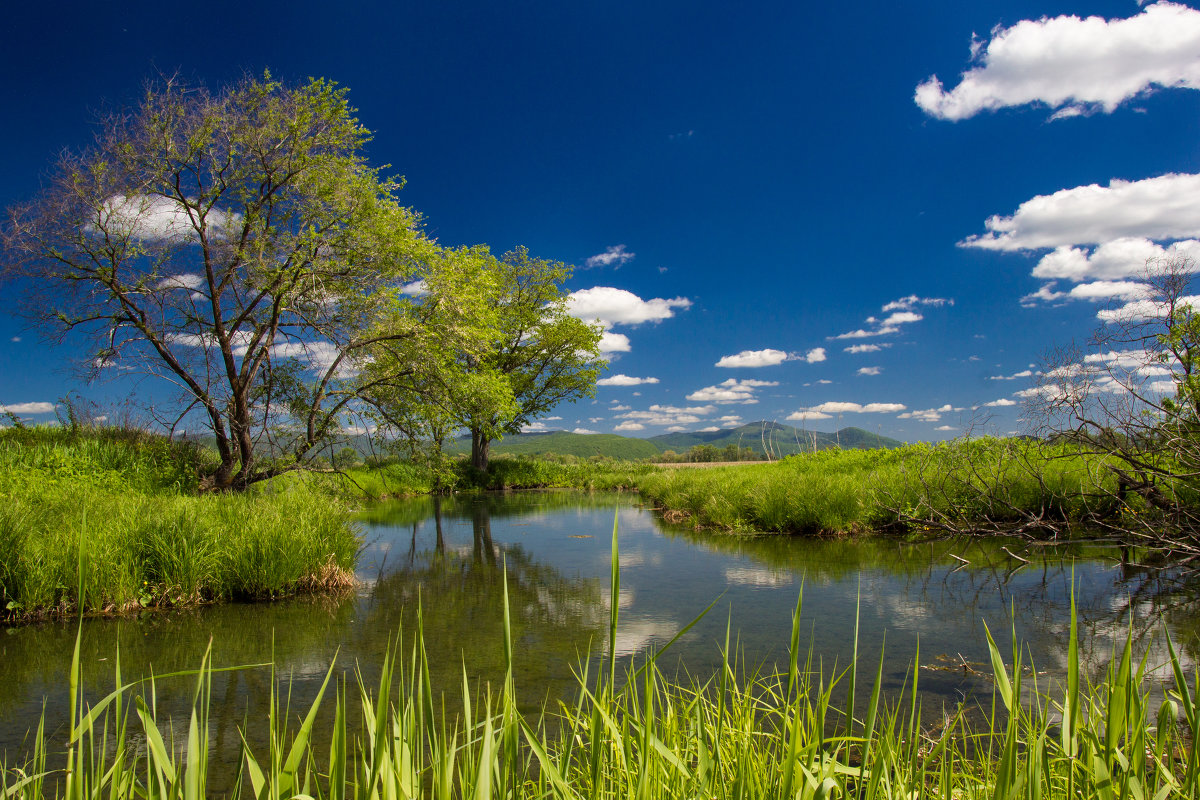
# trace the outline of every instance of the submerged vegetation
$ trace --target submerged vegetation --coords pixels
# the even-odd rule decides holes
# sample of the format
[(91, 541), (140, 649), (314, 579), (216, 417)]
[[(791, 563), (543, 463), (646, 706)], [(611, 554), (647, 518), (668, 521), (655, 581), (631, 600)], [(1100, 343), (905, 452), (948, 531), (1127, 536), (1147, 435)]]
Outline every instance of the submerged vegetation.
[(108, 430), (84, 431), (43, 427), (0, 429), (0, 593), (0, 616), (21, 620), (78, 610), (91, 613), (236, 599), (253, 599), (349, 585), (358, 542), (346, 505), (301, 483), (239, 495), (198, 494), (199, 467), (212, 455), (203, 449), (134, 431)]

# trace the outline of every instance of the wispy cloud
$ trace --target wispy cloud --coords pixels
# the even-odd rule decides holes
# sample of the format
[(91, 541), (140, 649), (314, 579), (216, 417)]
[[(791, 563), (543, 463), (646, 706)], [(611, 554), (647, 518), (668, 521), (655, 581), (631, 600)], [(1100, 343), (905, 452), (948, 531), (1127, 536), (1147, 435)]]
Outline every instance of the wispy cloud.
[(997, 380), (1004, 381), (1013, 380), (1032, 377), (1033, 374), (1031, 369), (1026, 369), (1007, 376), (1003, 375), (989, 376), (988, 380)]
[[(921, 321), (925, 317), (913, 309), (924, 306), (935, 308), (954, 304), (953, 298), (921, 297), (914, 294), (890, 302), (881, 307), (881, 311), (889, 315), (882, 319), (872, 316), (866, 318), (865, 322), (874, 327), (857, 329), (830, 337), (833, 340), (843, 340), (869, 338), (899, 333), (902, 325)], [(844, 349), (850, 353), (874, 352), (889, 344), (880, 345), (855, 345)]]
[(844, 352), (851, 354), (856, 354), (878, 352), (887, 347), (891, 347), (891, 343), (870, 343), (866, 344), (854, 345), (843, 348)]
[(585, 264), (586, 268), (611, 267), (617, 268), (634, 259), (636, 254), (632, 252), (628, 252), (625, 244), (620, 244), (606, 248), (604, 253), (592, 256), (586, 259)]

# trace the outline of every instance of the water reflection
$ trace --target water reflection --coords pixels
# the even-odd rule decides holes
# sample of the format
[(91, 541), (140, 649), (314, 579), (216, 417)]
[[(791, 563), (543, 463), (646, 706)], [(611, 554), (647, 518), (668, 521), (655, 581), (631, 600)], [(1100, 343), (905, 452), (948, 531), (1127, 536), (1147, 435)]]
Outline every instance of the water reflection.
[[(1070, 587), (1074, 579), (1086, 667), (1095, 675), (1105, 668), (1114, 642), (1131, 630), (1151, 652), (1150, 665), (1162, 664), (1160, 628), (1166, 624), (1191, 660), (1197, 658), (1199, 584), (1189, 572), (1139, 569), (1118, 549), (1078, 544), (1043, 547), (1020, 541), (956, 540), (917, 543), (871, 538), (814, 540), (774, 536), (738, 537), (667, 526), (636, 505), (636, 496), (550, 492), (395, 501), (365, 512), (359, 591), (339, 597), (298, 599), (269, 605), (232, 605), (132, 619), (87, 621), (83, 630), (85, 692), (94, 699), (111, 687), (113, 659), (118, 645), (126, 678), (194, 667), (211, 640), (217, 665), (256, 663), (275, 658), (279, 682), (291, 681), (292, 709), (305, 708), (335, 656), (342, 670), (360, 665), (368, 683), (401, 629), (411, 645), (419, 605), (434, 683), (456, 704), (464, 668), (470, 681), (497, 683), (503, 676), (502, 585), (507, 573), (520, 705), (530, 712), (573, 690), (572, 668), (606, 650), (611, 532), (615, 512), (620, 526), (621, 623), (616, 650), (625, 657), (638, 657), (663, 646), (718, 596), (717, 607), (680, 638), (667, 657), (695, 675), (708, 675), (720, 665), (727, 624), (749, 668), (784, 662), (796, 598), (803, 591), (803, 625), (818, 664), (845, 667), (851, 655), (857, 616), (866, 668), (884, 651), (884, 683), (893, 690), (910, 681), (914, 659), (922, 663), (921, 686), (934, 703), (953, 702), (991, 689), (986, 680), (961, 664), (987, 664), (984, 620), (1004, 649), (1013, 629), (1038, 667), (1052, 676), (1065, 665)], [(66, 676), (76, 628), (69, 623), (9, 629), (0, 640), (0, 750), (16, 753), (47, 697), (50, 726), (63, 726)], [(214, 676), (213, 734), (231, 776), (237, 757), (236, 725), (264, 717), (272, 673), (259, 668)], [(190, 696), (190, 680), (159, 683), (159, 707), (181, 708)]]

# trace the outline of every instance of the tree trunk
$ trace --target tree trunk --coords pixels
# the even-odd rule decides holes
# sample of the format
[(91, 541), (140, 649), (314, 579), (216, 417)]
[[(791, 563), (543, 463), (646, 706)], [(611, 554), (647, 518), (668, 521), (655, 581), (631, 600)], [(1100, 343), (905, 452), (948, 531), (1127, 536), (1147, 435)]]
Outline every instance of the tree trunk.
[(472, 444), (471, 463), (473, 467), (482, 471), (486, 471), (488, 467), (490, 447), (491, 440), (487, 437), (478, 429), (472, 429)]

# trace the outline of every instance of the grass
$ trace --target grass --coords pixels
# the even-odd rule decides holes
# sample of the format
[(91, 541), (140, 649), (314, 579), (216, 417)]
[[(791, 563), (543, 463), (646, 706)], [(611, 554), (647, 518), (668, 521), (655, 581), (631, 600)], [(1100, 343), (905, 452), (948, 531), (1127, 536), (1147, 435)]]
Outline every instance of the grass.
[[(575, 698), (528, 717), (517, 711), (512, 637), (505, 591), (503, 649), (508, 670), (500, 686), (473, 687), (464, 673), (461, 689), (448, 695), (433, 688), (419, 622), (406, 652), (402, 637), (388, 650), (377, 686), (340, 679), (332, 666), (312, 706), (297, 714), (288, 709), (286, 687), (272, 675), (275, 690), (266, 724), (268, 745), (255, 749), (244, 734), (235, 797), (276, 798), (589, 798), (853, 798), (863, 800), (939, 798), (1161, 800), (1196, 797), (1200, 789), (1200, 762), (1193, 733), (1200, 724), (1200, 683), (1187, 673), (1169, 638), (1170, 690), (1160, 703), (1145, 686), (1150, 665), (1136, 656), (1129, 640), (1115, 649), (1108, 671), (1093, 684), (1080, 671), (1077, 627), (1070, 623), (1066, 679), (1056, 688), (1037, 685), (1016, 641), (1007, 657), (988, 634), (995, 690), (972, 715), (964, 704), (928, 720), (918, 699), (917, 661), (899, 695), (884, 697), (882, 665), (861, 676), (859, 655), (843, 670), (824, 671), (801, 646), (801, 604), (797, 602), (786, 668), (767, 674), (741, 672), (726, 640), (718, 673), (706, 679), (669, 679), (653, 656), (619, 673), (613, 647), (619, 625), (616, 603), (611, 608), (608, 656), (595, 675), (581, 668)], [(207, 653), (194, 676), (196, 689), (189, 719), (180, 726), (155, 714), (154, 684), (177, 676), (124, 684), (117, 659), (114, 691), (88, 704), (80, 693), (78, 643), (68, 682), (72, 712), (65, 754), (54, 751), (43, 727), (33, 735), (30, 756), (18, 765), (0, 765), (0, 800), (108, 798), (112, 800), (197, 800), (208, 796), (212, 659)], [(315, 746), (322, 704), (334, 707), (326, 747)], [(615, 529), (611, 596), (620, 596)]]
[(346, 506), (308, 486), (295, 484), (244, 495), (197, 495), (198, 473), (206, 453), (143, 433), (12, 428), (0, 431), (0, 591), (0, 618), (19, 621), (72, 612), (100, 613), (238, 599), (254, 599), (348, 585), (359, 543)]
[[(1067, 445), (1048, 446), (1016, 439), (981, 438), (936, 444), (917, 444), (894, 449), (831, 449), (796, 455), (768, 464), (759, 462), (683, 470), (630, 461), (560, 461), (522, 457), (494, 458), (485, 474), (456, 462), (442, 484), (458, 491), (546, 488), (615, 489), (636, 490), (674, 522), (687, 520), (700, 527), (749, 532), (832, 534), (929, 527), (1000, 530), (1036, 519), (1061, 526), (1101, 516), (1152, 512), (1135, 495), (1122, 504), (1114, 501), (1115, 482), (1099, 457), (1082, 455)], [(434, 491), (432, 475), (421, 479), (419, 468), (401, 463), (382, 468), (353, 468), (330, 484), (347, 497), (382, 497)]]
[(1048, 453), (1020, 440), (984, 439), (935, 445), (921, 444), (890, 450), (828, 450), (790, 457), (768, 465), (732, 466), (707, 470), (663, 470), (640, 475), (635, 488), (674, 518), (688, 518), (703, 526), (736, 530), (799, 533), (843, 533), (947, 523), (964, 528), (1018, 522), (1039, 514), (1049, 521), (1077, 521), (1097, 511), (1097, 490), (1107, 486), (1095, 460), (1072, 454), (1064, 446)]
[(450, 468), (438, 477), (429, 469), (403, 461), (372, 467), (360, 466), (348, 468), (339, 475), (315, 475), (308, 478), (330, 491), (348, 498), (382, 498), (431, 493), (439, 489), (459, 491), (490, 491), (516, 489), (573, 488), (591, 490), (632, 489), (641, 477), (658, 469), (650, 464), (630, 461), (566, 462), (538, 458), (505, 456), (492, 459), (486, 472), (475, 470), (464, 460), (451, 462)]

